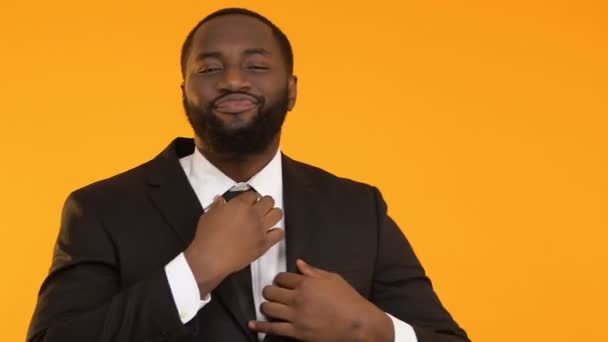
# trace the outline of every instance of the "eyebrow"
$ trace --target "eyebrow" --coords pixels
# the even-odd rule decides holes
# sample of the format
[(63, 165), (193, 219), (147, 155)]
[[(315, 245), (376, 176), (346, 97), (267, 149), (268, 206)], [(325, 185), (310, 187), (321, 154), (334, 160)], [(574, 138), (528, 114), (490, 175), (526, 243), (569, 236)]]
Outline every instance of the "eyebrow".
[[(262, 55), (269, 56), (273, 54), (269, 51), (263, 48), (246, 48), (242, 53), (242, 54), (247, 56), (259, 54), (260, 55)], [(221, 52), (217, 51), (209, 51), (207, 52), (202, 52), (198, 54), (196, 58), (197, 60), (201, 60), (209, 58), (220, 58), (224, 55)]]
[(243, 54), (248, 55), (252, 55), (256, 54), (267, 55), (267, 56), (272, 55), (271, 52), (263, 48), (247, 48), (243, 53)]

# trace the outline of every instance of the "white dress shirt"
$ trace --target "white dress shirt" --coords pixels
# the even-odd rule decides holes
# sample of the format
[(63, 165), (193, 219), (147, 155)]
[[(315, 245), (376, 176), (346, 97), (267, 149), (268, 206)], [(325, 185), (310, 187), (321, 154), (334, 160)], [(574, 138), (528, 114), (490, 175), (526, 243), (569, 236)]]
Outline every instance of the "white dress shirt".
[[(223, 194), (234, 187), (245, 187), (249, 185), (262, 196), (269, 195), (275, 200), (275, 206), (283, 210), (283, 185), (281, 152), (278, 150), (272, 160), (260, 171), (245, 183), (237, 183), (227, 176), (212, 164), (195, 148), (194, 153), (179, 160), (190, 183), (202, 207), (206, 211), (213, 202), (214, 196)], [(211, 300), (210, 294), (201, 300), (199, 291), (196, 281), (183, 253), (181, 253), (164, 267), (171, 290), (181, 321), (186, 323), (195, 317), (196, 313)], [(274, 278), (277, 274), (286, 270), (286, 260), (285, 241), (284, 239), (272, 247), (262, 256), (251, 264), (252, 288), (257, 320), (268, 320), (260, 311), (260, 305), (263, 301), (262, 290), (265, 286), (272, 284)], [(395, 342), (418, 342), (413, 329), (410, 325), (397, 319), (389, 314), (387, 314), (392, 320), (395, 333)], [(285, 230), (284, 216), (276, 226)], [(260, 341), (264, 338), (264, 334), (259, 333), (258, 337)]]

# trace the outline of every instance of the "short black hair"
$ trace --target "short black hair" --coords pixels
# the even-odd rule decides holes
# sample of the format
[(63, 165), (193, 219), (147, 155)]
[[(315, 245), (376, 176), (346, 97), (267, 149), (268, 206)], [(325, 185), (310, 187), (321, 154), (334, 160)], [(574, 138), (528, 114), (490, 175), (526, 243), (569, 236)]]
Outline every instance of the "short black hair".
[(182, 76), (185, 77), (186, 62), (190, 52), (193, 38), (196, 32), (203, 24), (212, 19), (220, 16), (237, 14), (252, 17), (259, 20), (270, 27), (274, 36), (278, 42), (282, 53), (285, 59), (286, 65), (289, 73), (293, 73), (293, 68), (294, 62), (292, 46), (286, 35), (273, 23), (268, 19), (260, 14), (244, 8), (226, 8), (214, 12), (202, 19), (189, 33), (182, 46), (181, 55), (181, 68)]

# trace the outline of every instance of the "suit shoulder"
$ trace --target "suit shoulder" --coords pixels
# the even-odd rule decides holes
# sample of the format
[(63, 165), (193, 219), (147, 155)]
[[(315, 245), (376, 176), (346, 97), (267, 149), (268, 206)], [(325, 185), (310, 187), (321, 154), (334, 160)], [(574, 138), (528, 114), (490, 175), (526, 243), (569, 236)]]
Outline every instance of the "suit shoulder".
[(96, 202), (102, 202), (105, 200), (112, 201), (139, 191), (146, 184), (146, 180), (154, 161), (153, 159), (128, 170), (105, 179), (99, 180), (75, 190), (70, 195), (70, 197), (79, 199), (85, 201), (92, 200)]
[(316, 188), (322, 191), (327, 191), (336, 192), (347, 194), (359, 193), (360, 194), (368, 194), (373, 193), (374, 195), (378, 191), (376, 187), (370, 184), (337, 175), (319, 167), (308, 164), (298, 161), (290, 160), (314, 184)]

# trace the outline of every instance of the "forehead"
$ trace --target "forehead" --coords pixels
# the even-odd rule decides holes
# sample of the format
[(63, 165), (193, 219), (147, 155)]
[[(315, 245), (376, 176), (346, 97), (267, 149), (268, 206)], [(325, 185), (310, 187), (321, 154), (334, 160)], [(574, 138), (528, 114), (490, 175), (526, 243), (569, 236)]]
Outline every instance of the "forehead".
[(244, 15), (237, 14), (233, 15), (226, 15), (214, 18), (205, 23), (198, 29), (193, 38), (192, 52), (197, 53), (210, 51), (229, 52), (238, 52), (244, 49), (255, 48), (263, 48), (273, 53), (278, 52), (279, 48), (278, 42), (274, 36), (270, 27), (258, 19)]

